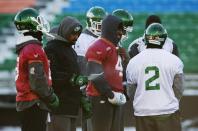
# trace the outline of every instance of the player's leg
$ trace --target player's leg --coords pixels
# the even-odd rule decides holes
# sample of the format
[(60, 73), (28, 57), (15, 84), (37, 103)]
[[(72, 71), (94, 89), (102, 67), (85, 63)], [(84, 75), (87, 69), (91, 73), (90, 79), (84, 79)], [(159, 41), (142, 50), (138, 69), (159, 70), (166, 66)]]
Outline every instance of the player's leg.
[(23, 111), (19, 112), (19, 114), (22, 126), (21, 124), (21, 127), (22, 131), (44, 131), (46, 130), (46, 126), (47, 112), (45, 110), (41, 110), (35, 103), (35, 105)]
[(115, 104), (114, 108), (113, 117), (112, 115), (113, 118), (111, 131), (124, 131), (124, 112), (123, 108), (124, 110), (124, 105), (120, 106), (116, 106)]
[(166, 115), (161, 115), (160, 118), (156, 119), (156, 124), (159, 131), (181, 131), (181, 119), (179, 111), (176, 112), (172, 114)]
[(76, 118), (72, 118), (64, 115), (53, 115), (51, 116), (51, 120), (50, 127), (47, 129), (50, 131), (76, 131)]
[(104, 98), (99, 96), (100, 97), (90, 97), (90, 100), (93, 106), (92, 109), (93, 107), (93, 113), (92, 117), (88, 120), (87, 125), (88, 123), (88, 131), (110, 131), (111, 129), (113, 112), (113, 108), (112, 104), (109, 103), (107, 99), (108, 98)]
[(156, 127), (152, 118), (153, 117), (147, 116), (137, 116), (135, 117), (136, 125), (136, 131), (156, 131)]

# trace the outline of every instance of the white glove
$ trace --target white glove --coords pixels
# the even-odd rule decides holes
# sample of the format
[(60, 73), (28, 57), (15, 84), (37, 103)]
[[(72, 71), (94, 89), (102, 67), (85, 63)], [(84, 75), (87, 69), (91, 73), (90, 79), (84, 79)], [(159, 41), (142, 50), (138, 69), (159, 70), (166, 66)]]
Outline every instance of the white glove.
[(126, 98), (124, 94), (119, 92), (114, 92), (113, 90), (114, 97), (112, 99), (108, 98), (108, 101), (113, 104), (116, 105), (122, 105), (126, 103)]

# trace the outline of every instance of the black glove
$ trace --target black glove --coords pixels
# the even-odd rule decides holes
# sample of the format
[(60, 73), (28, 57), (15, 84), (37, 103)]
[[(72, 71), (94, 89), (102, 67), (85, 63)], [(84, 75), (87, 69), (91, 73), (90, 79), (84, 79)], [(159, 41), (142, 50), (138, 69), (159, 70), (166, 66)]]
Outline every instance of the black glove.
[(73, 74), (72, 78), (70, 80), (71, 84), (74, 85), (82, 86), (87, 84), (88, 82), (88, 77), (86, 76), (81, 75)]
[(81, 99), (82, 112), (84, 117), (86, 118), (84, 119), (87, 119), (91, 117), (93, 113), (92, 110), (92, 105), (88, 98), (86, 96), (82, 96)]

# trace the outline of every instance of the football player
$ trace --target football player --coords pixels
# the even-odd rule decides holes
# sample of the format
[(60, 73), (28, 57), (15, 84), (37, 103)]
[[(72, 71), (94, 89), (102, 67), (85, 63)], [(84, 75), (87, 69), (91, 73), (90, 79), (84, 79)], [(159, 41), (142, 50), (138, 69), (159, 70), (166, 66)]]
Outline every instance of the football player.
[[(78, 63), (80, 66), (80, 71), (82, 75), (86, 75), (86, 68), (87, 60), (85, 59), (85, 55), (87, 50), (93, 43), (101, 34), (101, 26), (103, 18), (107, 15), (107, 13), (104, 8), (103, 8), (99, 6), (94, 6), (89, 9), (86, 14), (86, 21), (87, 25), (86, 29), (82, 32), (78, 39), (76, 43), (73, 47), (75, 50), (78, 56)], [(91, 115), (92, 114), (89, 102), (86, 97), (85, 89), (82, 89), (87, 86), (82, 86), (81, 89), (83, 93), (83, 95), (81, 99), (82, 103), (82, 130), (85, 131), (87, 130), (86, 123), (86, 119), (88, 119)]]
[(123, 123), (124, 125), (123, 114), (123, 106), (126, 102), (126, 98), (124, 94), (123, 95), (124, 89), (122, 84), (123, 76), (123, 70), (121, 56), (118, 55), (116, 48), (121, 39), (124, 32), (124, 28), (123, 25), (122, 20), (117, 17), (112, 15), (108, 15), (103, 19), (102, 24), (101, 38), (97, 39), (88, 49), (86, 55), (88, 62), (87, 66), (87, 70), (90, 81), (88, 84), (86, 92), (93, 106), (93, 114), (88, 123), (88, 128), (92, 131), (124, 131)]
[(75, 46), (74, 47), (75, 51), (76, 51), (78, 56), (80, 56), (84, 57), (86, 53), (86, 52), (89, 47), (101, 34), (101, 26), (103, 18), (107, 15), (107, 13), (104, 8), (97, 6), (93, 6), (95, 7), (92, 7), (87, 11), (86, 16), (87, 22), (86, 20), (87, 25), (86, 29), (83, 31), (77, 41)]
[(178, 57), (163, 49), (163, 47), (167, 38), (167, 33), (165, 29), (160, 23), (154, 23), (149, 25), (145, 32), (145, 39), (146, 49), (131, 59), (127, 67), (126, 73), (127, 77), (127, 82), (132, 92), (129, 92), (129, 94), (133, 94), (134, 98), (133, 102), (134, 112), (136, 123), (136, 130), (139, 131), (181, 131), (181, 127), (179, 109), (179, 102), (182, 96), (183, 88), (183, 63)]
[(125, 31), (122, 37), (121, 42), (122, 42), (128, 39), (128, 33), (131, 32), (132, 32), (133, 28), (133, 16), (127, 11), (123, 9), (117, 9), (113, 11), (112, 14), (112, 15), (116, 16), (122, 20), (123, 22), (124, 27), (124, 31)]
[[(128, 64), (130, 58), (128, 53), (125, 48), (124, 48), (122, 44), (123, 44), (124, 41), (128, 39), (128, 33), (131, 32), (132, 32), (133, 28), (133, 16), (127, 11), (123, 9), (117, 9), (113, 11), (112, 14), (113, 15), (121, 19), (123, 23), (124, 29), (124, 35), (123, 33), (122, 38), (120, 42), (119, 41), (119, 46), (117, 48), (118, 52), (122, 57), (123, 73), (123, 81), (124, 79), (123, 84), (125, 88), (126, 86), (126, 75), (125, 73), (127, 64)], [(129, 99), (128, 96), (127, 99)]]
[[(143, 36), (138, 38), (131, 43), (128, 47), (128, 51), (131, 58), (132, 58), (136, 55), (142, 51), (146, 49), (145, 40), (145, 33)], [(177, 56), (179, 56), (179, 52), (177, 46), (173, 40), (171, 38), (167, 37), (165, 41), (165, 43), (164, 43), (162, 48), (168, 51)], [(160, 23), (160, 24), (162, 23), (160, 18), (158, 17), (160, 16), (154, 15), (150, 15), (147, 19), (145, 25), (145, 31), (146, 29), (150, 24), (155, 23)]]
[(17, 92), (16, 99), (16, 109), (18, 112), (20, 117), (22, 131), (46, 131), (46, 126), (47, 112), (48, 108), (52, 109), (56, 108), (59, 104), (59, 98), (55, 95), (51, 86), (51, 79), (48, 60), (47, 57), (42, 48), (42, 44), (41, 42), (43, 33), (47, 33), (49, 31), (48, 24), (44, 18), (39, 15), (38, 11), (32, 8), (25, 8), (17, 13), (14, 19), (14, 23), (20, 35), (17, 42), (16, 48), (16, 52), (18, 56), (17, 58), (16, 73), (16, 88)]

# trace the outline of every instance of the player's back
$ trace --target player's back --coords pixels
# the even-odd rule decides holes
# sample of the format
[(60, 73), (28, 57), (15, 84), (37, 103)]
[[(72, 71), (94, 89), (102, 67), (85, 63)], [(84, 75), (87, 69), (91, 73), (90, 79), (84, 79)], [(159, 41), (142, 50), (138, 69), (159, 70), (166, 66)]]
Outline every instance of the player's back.
[(174, 77), (179, 71), (179, 66), (183, 66), (182, 62), (181, 61), (178, 57), (163, 49), (146, 49), (140, 53), (130, 60), (128, 67), (129, 65), (129, 67), (128, 71), (133, 75), (130, 76), (134, 77), (137, 84), (137, 88), (136, 93), (134, 100), (135, 114), (138, 115), (153, 115), (166, 114), (171, 113), (177, 110), (178, 110), (178, 102), (175, 96), (172, 88)]

